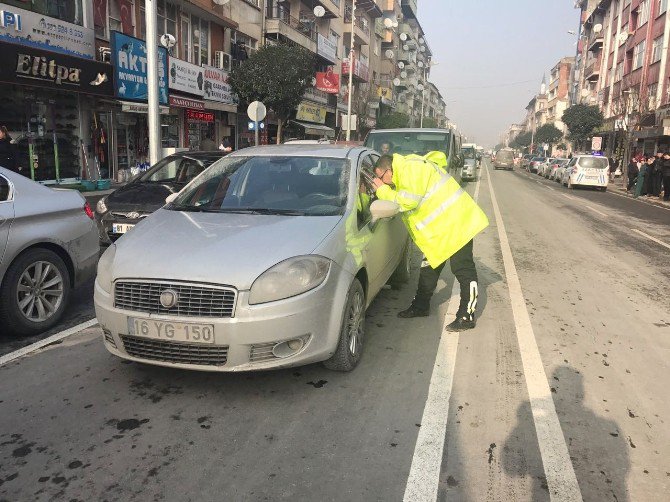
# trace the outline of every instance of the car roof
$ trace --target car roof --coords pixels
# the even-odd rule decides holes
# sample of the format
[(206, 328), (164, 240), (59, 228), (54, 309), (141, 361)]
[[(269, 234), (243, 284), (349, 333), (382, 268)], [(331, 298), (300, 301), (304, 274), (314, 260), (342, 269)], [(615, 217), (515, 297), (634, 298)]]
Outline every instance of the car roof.
[(347, 158), (354, 155), (357, 155), (365, 151), (370, 151), (368, 148), (325, 144), (318, 145), (304, 144), (284, 144), (282, 145), (271, 145), (245, 148), (237, 151), (230, 154), (230, 156), (285, 156), (308, 157), (312, 156), (334, 158)]
[(428, 128), (400, 128), (396, 129), (374, 129), (369, 132), (369, 134), (382, 133), (398, 133), (410, 132), (433, 133), (441, 133), (452, 132), (452, 129)]

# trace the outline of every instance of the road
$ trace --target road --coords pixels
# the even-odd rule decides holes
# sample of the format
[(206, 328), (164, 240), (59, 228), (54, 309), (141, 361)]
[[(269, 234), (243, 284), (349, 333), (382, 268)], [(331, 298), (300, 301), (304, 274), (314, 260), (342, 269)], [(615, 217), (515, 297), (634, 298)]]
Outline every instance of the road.
[(0, 367), (0, 499), (13, 500), (402, 500), (603, 500), (630, 501), (653, 500), (670, 491), (670, 403), (666, 397), (670, 375), (670, 290), (670, 211), (608, 193), (571, 191), (522, 172), (493, 171), (486, 163), (479, 183), (469, 184), (492, 223), (476, 240), (475, 252), (480, 278), (480, 315), (476, 330), (459, 334), (444, 333), (444, 324), (451, 321), (453, 277), (445, 271), (428, 318), (401, 321), (395, 314), (411, 301), (421, 256), (415, 255), (412, 285), (399, 291), (383, 290), (368, 312), (365, 354), (358, 369), (348, 374), (332, 373), (317, 365), (275, 372), (230, 375), (176, 371), (124, 362), (106, 353), (95, 326)]

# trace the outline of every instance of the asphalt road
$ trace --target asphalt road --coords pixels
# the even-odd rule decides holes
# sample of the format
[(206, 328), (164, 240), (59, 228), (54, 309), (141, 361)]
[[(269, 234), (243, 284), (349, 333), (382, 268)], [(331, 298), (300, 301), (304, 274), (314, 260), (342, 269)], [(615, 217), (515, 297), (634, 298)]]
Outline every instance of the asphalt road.
[[(480, 182), (469, 185), (492, 222), (476, 241), (475, 251), (480, 277), (480, 316), (475, 330), (457, 335), (443, 332), (444, 323), (451, 321), (453, 277), (445, 271), (428, 318), (400, 321), (395, 314), (412, 300), (420, 256), (415, 256), (412, 285), (400, 291), (383, 290), (368, 312), (366, 351), (359, 367), (350, 374), (331, 373), (318, 365), (283, 371), (247, 374), (206, 374), (127, 364), (105, 352), (95, 326), (0, 367), (0, 499), (13, 500), (474, 500), (550, 500), (607, 500), (628, 501), (655, 500), (670, 490), (670, 404), (666, 394), (670, 373), (670, 247), (670, 211), (608, 193), (571, 191), (521, 172), (492, 171), (485, 165)], [(73, 317), (87, 311), (86, 291)]]

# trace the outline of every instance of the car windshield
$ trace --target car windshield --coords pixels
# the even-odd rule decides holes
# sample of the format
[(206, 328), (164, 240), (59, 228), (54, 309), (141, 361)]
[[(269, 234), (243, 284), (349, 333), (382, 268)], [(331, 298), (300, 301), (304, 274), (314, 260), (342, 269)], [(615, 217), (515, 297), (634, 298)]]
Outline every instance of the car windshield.
[(415, 154), (424, 155), (432, 151), (440, 151), (448, 154), (450, 136), (450, 132), (409, 132), (373, 132), (368, 135), (366, 142), (366, 146), (384, 154), (389, 153), (396, 153), (404, 155)]
[(498, 152), (497, 156), (499, 160), (512, 159), (513, 159), (513, 153), (510, 151), (502, 151)]
[(198, 157), (198, 158), (180, 155), (174, 156), (169, 156), (160, 161), (145, 173), (139, 177), (139, 181), (146, 182), (151, 182), (164, 183), (168, 182), (181, 183), (185, 184), (189, 182), (214, 162), (220, 159), (223, 155), (219, 155)]
[(608, 160), (603, 157), (581, 157), (578, 161), (579, 167), (586, 168), (594, 168), (603, 169), (608, 167)]
[(476, 159), (477, 155), (476, 149), (472, 148), (463, 148), (462, 151), (463, 155), (465, 159)]
[(302, 215), (310, 216), (343, 214), (347, 200), (350, 168), (347, 160), (339, 159), (307, 157), (270, 156), (232, 157), (223, 159), (215, 164), (193, 183), (184, 189), (168, 209), (184, 211), (231, 213)]

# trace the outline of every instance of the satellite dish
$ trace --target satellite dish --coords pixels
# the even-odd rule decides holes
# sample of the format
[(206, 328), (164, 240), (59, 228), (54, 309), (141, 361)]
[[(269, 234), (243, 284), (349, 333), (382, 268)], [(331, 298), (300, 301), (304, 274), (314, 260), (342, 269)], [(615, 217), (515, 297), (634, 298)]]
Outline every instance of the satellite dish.
[(170, 49), (175, 46), (176, 42), (176, 40), (174, 36), (166, 33), (167, 34), (162, 35), (160, 39), (160, 42), (165, 48)]
[(385, 28), (390, 29), (393, 27), (393, 21), (391, 18), (388, 18), (384, 19), (384, 24)]
[(419, 40), (419, 44), (424, 45), (425, 43), (425, 39), (422, 37), (420, 37)]
[(422, 61), (420, 61), (416, 64), (420, 67), (418, 68), (423, 68), (424, 66), (424, 62)]
[(322, 6), (320, 5), (318, 5), (314, 7), (313, 11), (314, 15), (318, 18), (322, 18), (325, 14), (326, 13), (326, 9)]
[(397, 19), (393, 19), (393, 23), (392, 26), (393, 28), (397, 28), (399, 24)]
[(603, 29), (603, 25), (601, 24), (597, 24), (593, 26), (593, 32), (597, 34), (601, 33)]
[(399, 78), (395, 78), (393, 81), (393, 85), (397, 87), (401, 85), (401, 80)]
[(409, 46), (408, 44), (404, 44), (403, 47), (402, 47), (404, 51), (409, 51)]
[(392, 59), (394, 57), (394, 53), (393, 50), (389, 49), (385, 52), (386, 59)]
[(619, 34), (618, 39), (620, 44), (625, 43), (629, 36), (628, 32), (623, 32)]
[(422, 84), (418, 84), (417, 88), (419, 91), (423, 91), (424, 89), (424, 85)]
[(404, 42), (407, 41), (408, 37), (409, 36), (405, 33), (401, 33), (400, 36), (400, 40)]
[(405, 63), (401, 61), (397, 63), (397, 65), (400, 70), (401, 68), (401, 70), (405, 68)]
[(402, 79), (406, 79), (407, 77), (407, 72), (405, 71), (401, 71), (400, 76)]
[(426, 51), (426, 47), (425, 46), (421, 46), (420, 48), (420, 52), (422, 52), (422, 53)]

